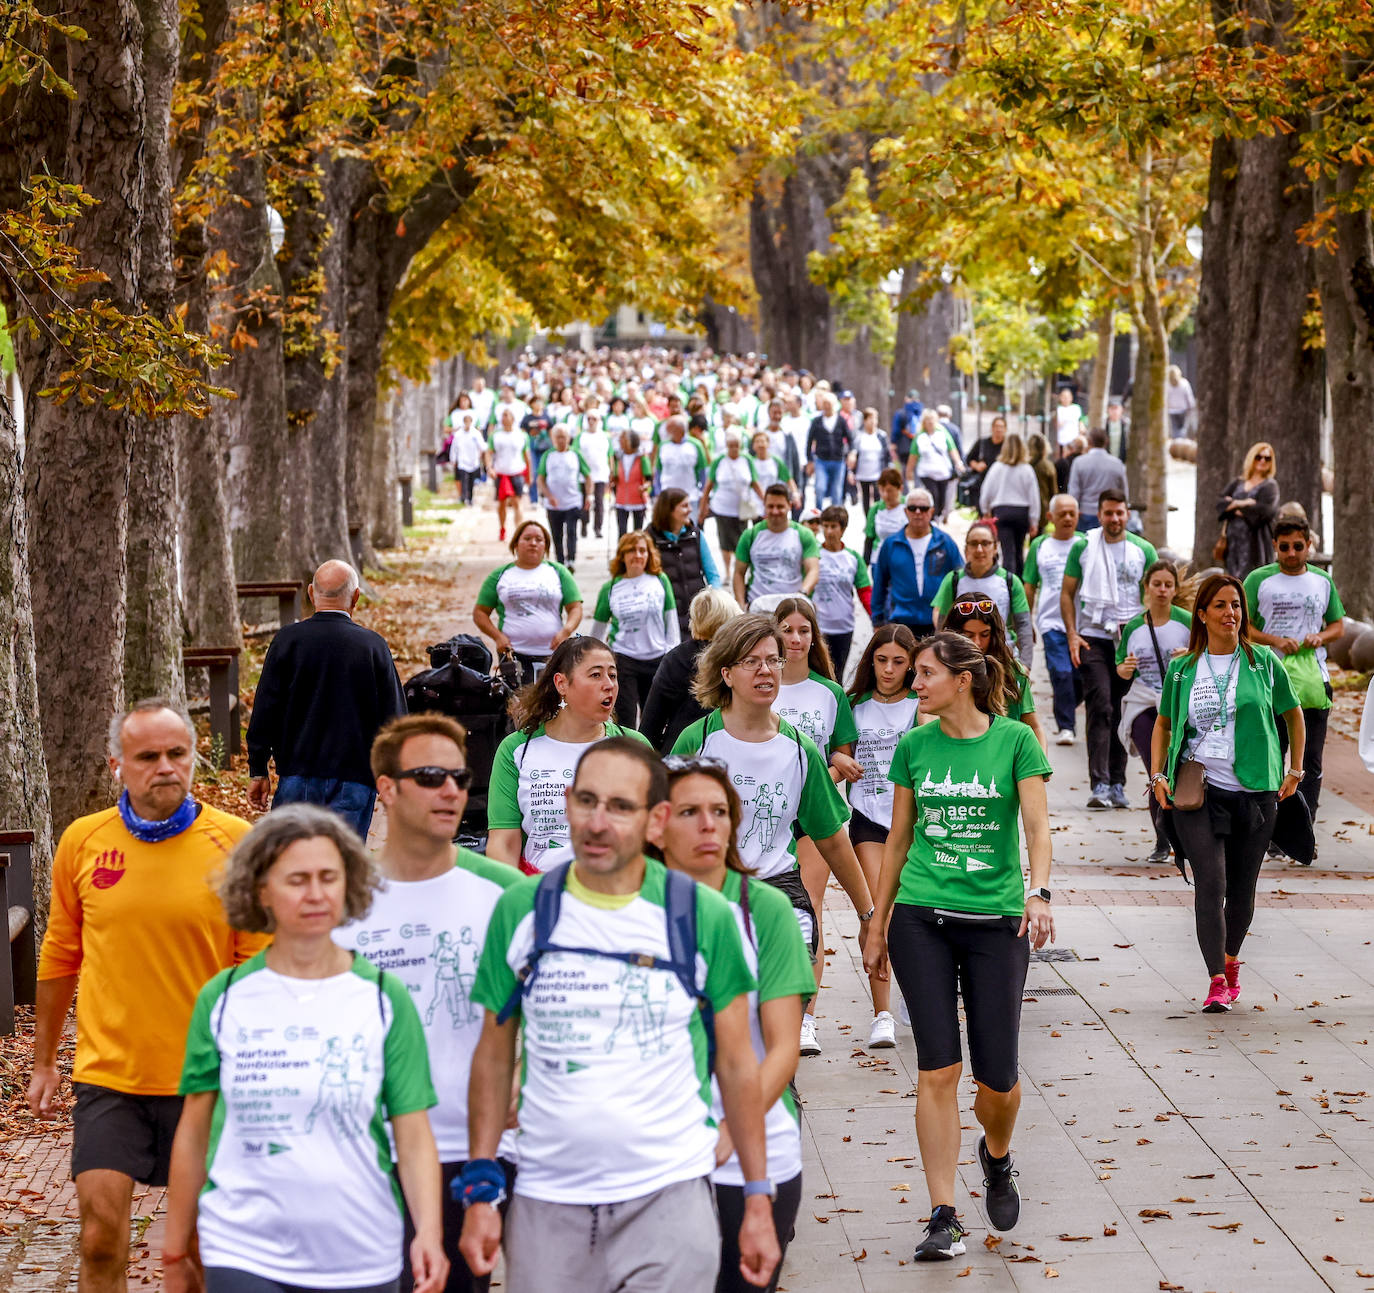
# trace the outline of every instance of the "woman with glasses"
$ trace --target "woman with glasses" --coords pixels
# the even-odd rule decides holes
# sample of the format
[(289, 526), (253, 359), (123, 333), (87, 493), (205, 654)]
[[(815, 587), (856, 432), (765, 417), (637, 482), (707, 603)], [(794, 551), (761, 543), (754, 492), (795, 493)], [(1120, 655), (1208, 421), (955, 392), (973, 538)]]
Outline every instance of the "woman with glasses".
[(800, 875), (794, 851), (794, 828), (811, 838), (832, 873), (848, 894), (861, 921), (860, 943), (867, 942), (872, 905), (869, 889), (844, 827), (850, 815), (814, 742), (775, 712), (785, 657), (784, 633), (770, 616), (743, 614), (721, 627), (700, 657), (694, 691), (699, 702), (711, 713), (683, 731), (673, 749), (674, 755), (709, 754), (724, 761), (744, 801), (744, 827), (738, 843), (742, 860), (760, 879), (782, 890), (790, 898), (814, 962), (819, 944), (815, 910)]
[(613, 646), (617, 666), (619, 689), (616, 705), (616, 720), (626, 727), (636, 727), (642, 702), (646, 701), (655, 676), (666, 653), (680, 642), (679, 620), (672, 585), (663, 571), (656, 547), (644, 532), (629, 532), (620, 539), (610, 565), (611, 579), (600, 587), (590, 635)]
[[(916, 725), (918, 701), (912, 686), (917, 645), (911, 630), (902, 625), (884, 625), (875, 630), (859, 660), (849, 693), (857, 734), (853, 752), (862, 774), (849, 788), (851, 811), (849, 834), (871, 892), (877, 891), (886, 839), (892, 827), (893, 788), (888, 773), (898, 740)], [(885, 977), (869, 975), (874, 1015), (868, 1042), (869, 1048), (890, 1048), (896, 1045), (895, 1022), (890, 1011), (890, 981)]]
[(1274, 448), (1268, 442), (1260, 442), (1251, 446), (1245, 457), (1241, 475), (1229, 483), (1218, 501), (1217, 514), (1222, 528), (1221, 537), (1214, 551), (1214, 559), (1231, 575), (1243, 580), (1251, 571), (1274, 562), (1274, 553), (1271, 526), (1276, 515), (1280, 500)]
[[(651, 821), (648, 834), (667, 866), (722, 894), (731, 903), (749, 968), (758, 985), (750, 995), (750, 1028), (763, 1091), (768, 1171), (775, 1188), (772, 1217), (783, 1257), (794, 1232), (801, 1196), (802, 1149), (797, 1105), (791, 1087), (798, 1061), (797, 1039), (805, 1000), (813, 991), (810, 958), (787, 898), (752, 875), (742, 862), (736, 840), (741, 827), (742, 805), (725, 762), (708, 755), (668, 757), (669, 812), (665, 821)], [(745, 1293), (758, 1287), (743, 1280), (737, 1239), (744, 1212), (744, 1176), (734, 1149), (717, 1085), (713, 1082), (713, 1112), (720, 1130), (716, 1169), (711, 1178), (721, 1222), (722, 1252), (716, 1293)], [(781, 1258), (766, 1289), (776, 1290), (782, 1267)]]
[(964, 551), (966, 563), (962, 569), (949, 572), (937, 590), (932, 603), (937, 628), (944, 627), (944, 620), (955, 601), (982, 595), (993, 601), (1010, 631), (1010, 638), (1024, 667), (1030, 669), (1033, 652), (1033, 639), (1029, 606), (1024, 586), (1018, 576), (998, 564), (998, 541), (994, 527), (985, 522), (976, 522), (967, 532)]
[[(1168, 661), (1188, 647), (1192, 617), (1189, 611), (1173, 604), (1178, 592), (1178, 569), (1168, 560), (1157, 560), (1144, 571), (1144, 611), (1123, 627), (1117, 651), (1117, 674), (1132, 684), (1122, 701), (1122, 718), (1117, 732), (1124, 745), (1134, 745), (1149, 777), (1151, 766), (1151, 745)], [(1167, 863), (1171, 850), (1163, 824), (1162, 812), (1153, 794), (1149, 794), (1149, 807), (1156, 834), (1155, 847), (1146, 860), (1151, 863)]]
[(612, 722), (618, 691), (618, 673), (612, 648), (595, 638), (580, 636), (567, 640), (553, 653), (539, 678), (516, 694), (510, 709), (517, 729), (502, 741), (495, 756), (488, 792), (488, 856), (533, 875), (550, 869), (570, 856), (564, 793), (581, 753), (604, 737), (622, 735), (643, 741), (642, 735)]
[[(1279, 801), (1293, 794), (1302, 781), (1306, 726), (1286, 672), (1272, 649), (1252, 643), (1243, 586), (1234, 576), (1218, 574), (1205, 580), (1197, 593), (1187, 652), (1168, 664), (1152, 740), (1150, 789), (1162, 810), (1173, 810), (1173, 826), (1185, 856), (1193, 867), (1196, 934), (1210, 980), (1203, 1012), (1228, 1012), (1239, 995), (1239, 955), (1253, 917), (1257, 881), (1272, 834)], [(1285, 773), (1274, 716), (1286, 723), (1290, 747), (1290, 767)]]
[[(961, 635), (940, 631), (920, 645), (914, 687), (927, 722), (899, 739), (890, 770), (893, 787), (892, 827), (885, 849), (872, 944), (865, 952), (865, 967), (881, 975), (889, 955), (911, 1015), (919, 1068), (915, 1123), (931, 1208), (925, 1236), (914, 1252), (917, 1261), (948, 1260), (965, 1251), (964, 1230), (954, 1205), (961, 1136), (959, 1086), (963, 1065), (959, 1020), (961, 997), (966, 1022), (971, 1071), (978, 1088), (972, 1112), (984, 1131), (976, 1152), (984, 1180), (983, 1206), (992, 1227), (1008, 1231), (1019, 1219), (1020, 1203), (1010, 1148), (1020, 1102), (1018, 1047), (1022, 999), (1030, 952), (1055, 938), (1049, 891), (1051, 840), (1045, 782), (1053, 770), (1029, 728), (1002, 715), (1007, 685), (1001, 664)], [(1026, 832), (1031, 890), (1023, 881), (1019, 820)]]
[(986, 655), (994, 658), (1001, 666), (1003, 677), (1003, 711), (1007, 717), (1018, 720), (1030, 728), (1043, 749), (1047, 750), (1047, 737), (1035, 712), (1029, 673), (1014, 656), (1007, 639), (1004, 621), (996, 605), (989, 597), (961, 598), (951, 609), (944, 626), (966, 637)]

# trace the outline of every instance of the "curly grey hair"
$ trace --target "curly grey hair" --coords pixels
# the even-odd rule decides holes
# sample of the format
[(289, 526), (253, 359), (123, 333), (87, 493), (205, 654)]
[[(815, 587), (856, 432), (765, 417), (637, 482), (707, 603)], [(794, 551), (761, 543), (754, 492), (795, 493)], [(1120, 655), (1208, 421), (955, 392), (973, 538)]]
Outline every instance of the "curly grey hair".
[(328, 838), (335, 846), (345, 867), (344, 923), (367, 916), (380, 880), (372, 861), (356, 833), (335, 813), (311, 804), (291, 804), (275, 810), (257, 822), (249, 832), (240, 839), (226, 861), (218, 889), (228, 923), (235, 929), (255, 933), (273, 933), (274, 921), (262, 905), (258, 894), (266, 875), (289, 846), (305, 839)]

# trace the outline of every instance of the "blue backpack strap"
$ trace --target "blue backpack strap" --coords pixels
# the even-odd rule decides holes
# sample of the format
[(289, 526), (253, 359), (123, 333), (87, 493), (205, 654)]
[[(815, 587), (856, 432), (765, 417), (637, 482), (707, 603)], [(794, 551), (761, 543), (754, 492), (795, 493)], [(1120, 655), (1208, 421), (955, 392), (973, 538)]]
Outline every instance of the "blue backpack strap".
[(539, 962), (552, 945), (552, 936), (558, 920), (567, 873), (571, 865), (570, 860), (543, 874), (536, 890), (533, 911), (533, 946), (529, 957), (519, 974), (517, 983), (497, 1017), (497, 1024), (505, 1024), (514, 1014), (522, 999), (537, 976)]
[(698, 1003), (707, 1040), (708, 1068), (714, 1070), (715, 1040), (712, 1004), (704, 990), (697, 982), (696, 965), (698, 944), (697, 933), (697, 885), (686, 873), (665, 869), (665, 913), (670, 965), (685, 992)]

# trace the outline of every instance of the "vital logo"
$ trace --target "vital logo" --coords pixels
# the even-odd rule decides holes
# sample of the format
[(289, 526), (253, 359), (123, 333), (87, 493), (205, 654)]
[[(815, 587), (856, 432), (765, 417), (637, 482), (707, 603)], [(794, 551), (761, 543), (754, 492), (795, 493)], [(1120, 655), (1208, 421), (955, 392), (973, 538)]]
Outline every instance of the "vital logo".
[(117, 850), (107, 850), (100, 855), (96, 862), (93, 872), (92, 882), (97, 889), (103, 890), (111, 888), (122, 879), (125, 873), (125, 858), (123, 853)]

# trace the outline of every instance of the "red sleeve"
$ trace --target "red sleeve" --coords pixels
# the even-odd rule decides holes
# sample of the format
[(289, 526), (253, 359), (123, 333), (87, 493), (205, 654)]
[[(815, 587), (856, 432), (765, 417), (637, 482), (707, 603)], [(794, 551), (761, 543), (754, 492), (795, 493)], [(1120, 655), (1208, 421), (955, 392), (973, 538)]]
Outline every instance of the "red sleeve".
[(871, 615), (871, 610), (872, 590), (871, 585), (858, 588), (856, 590), (865, 611)]

